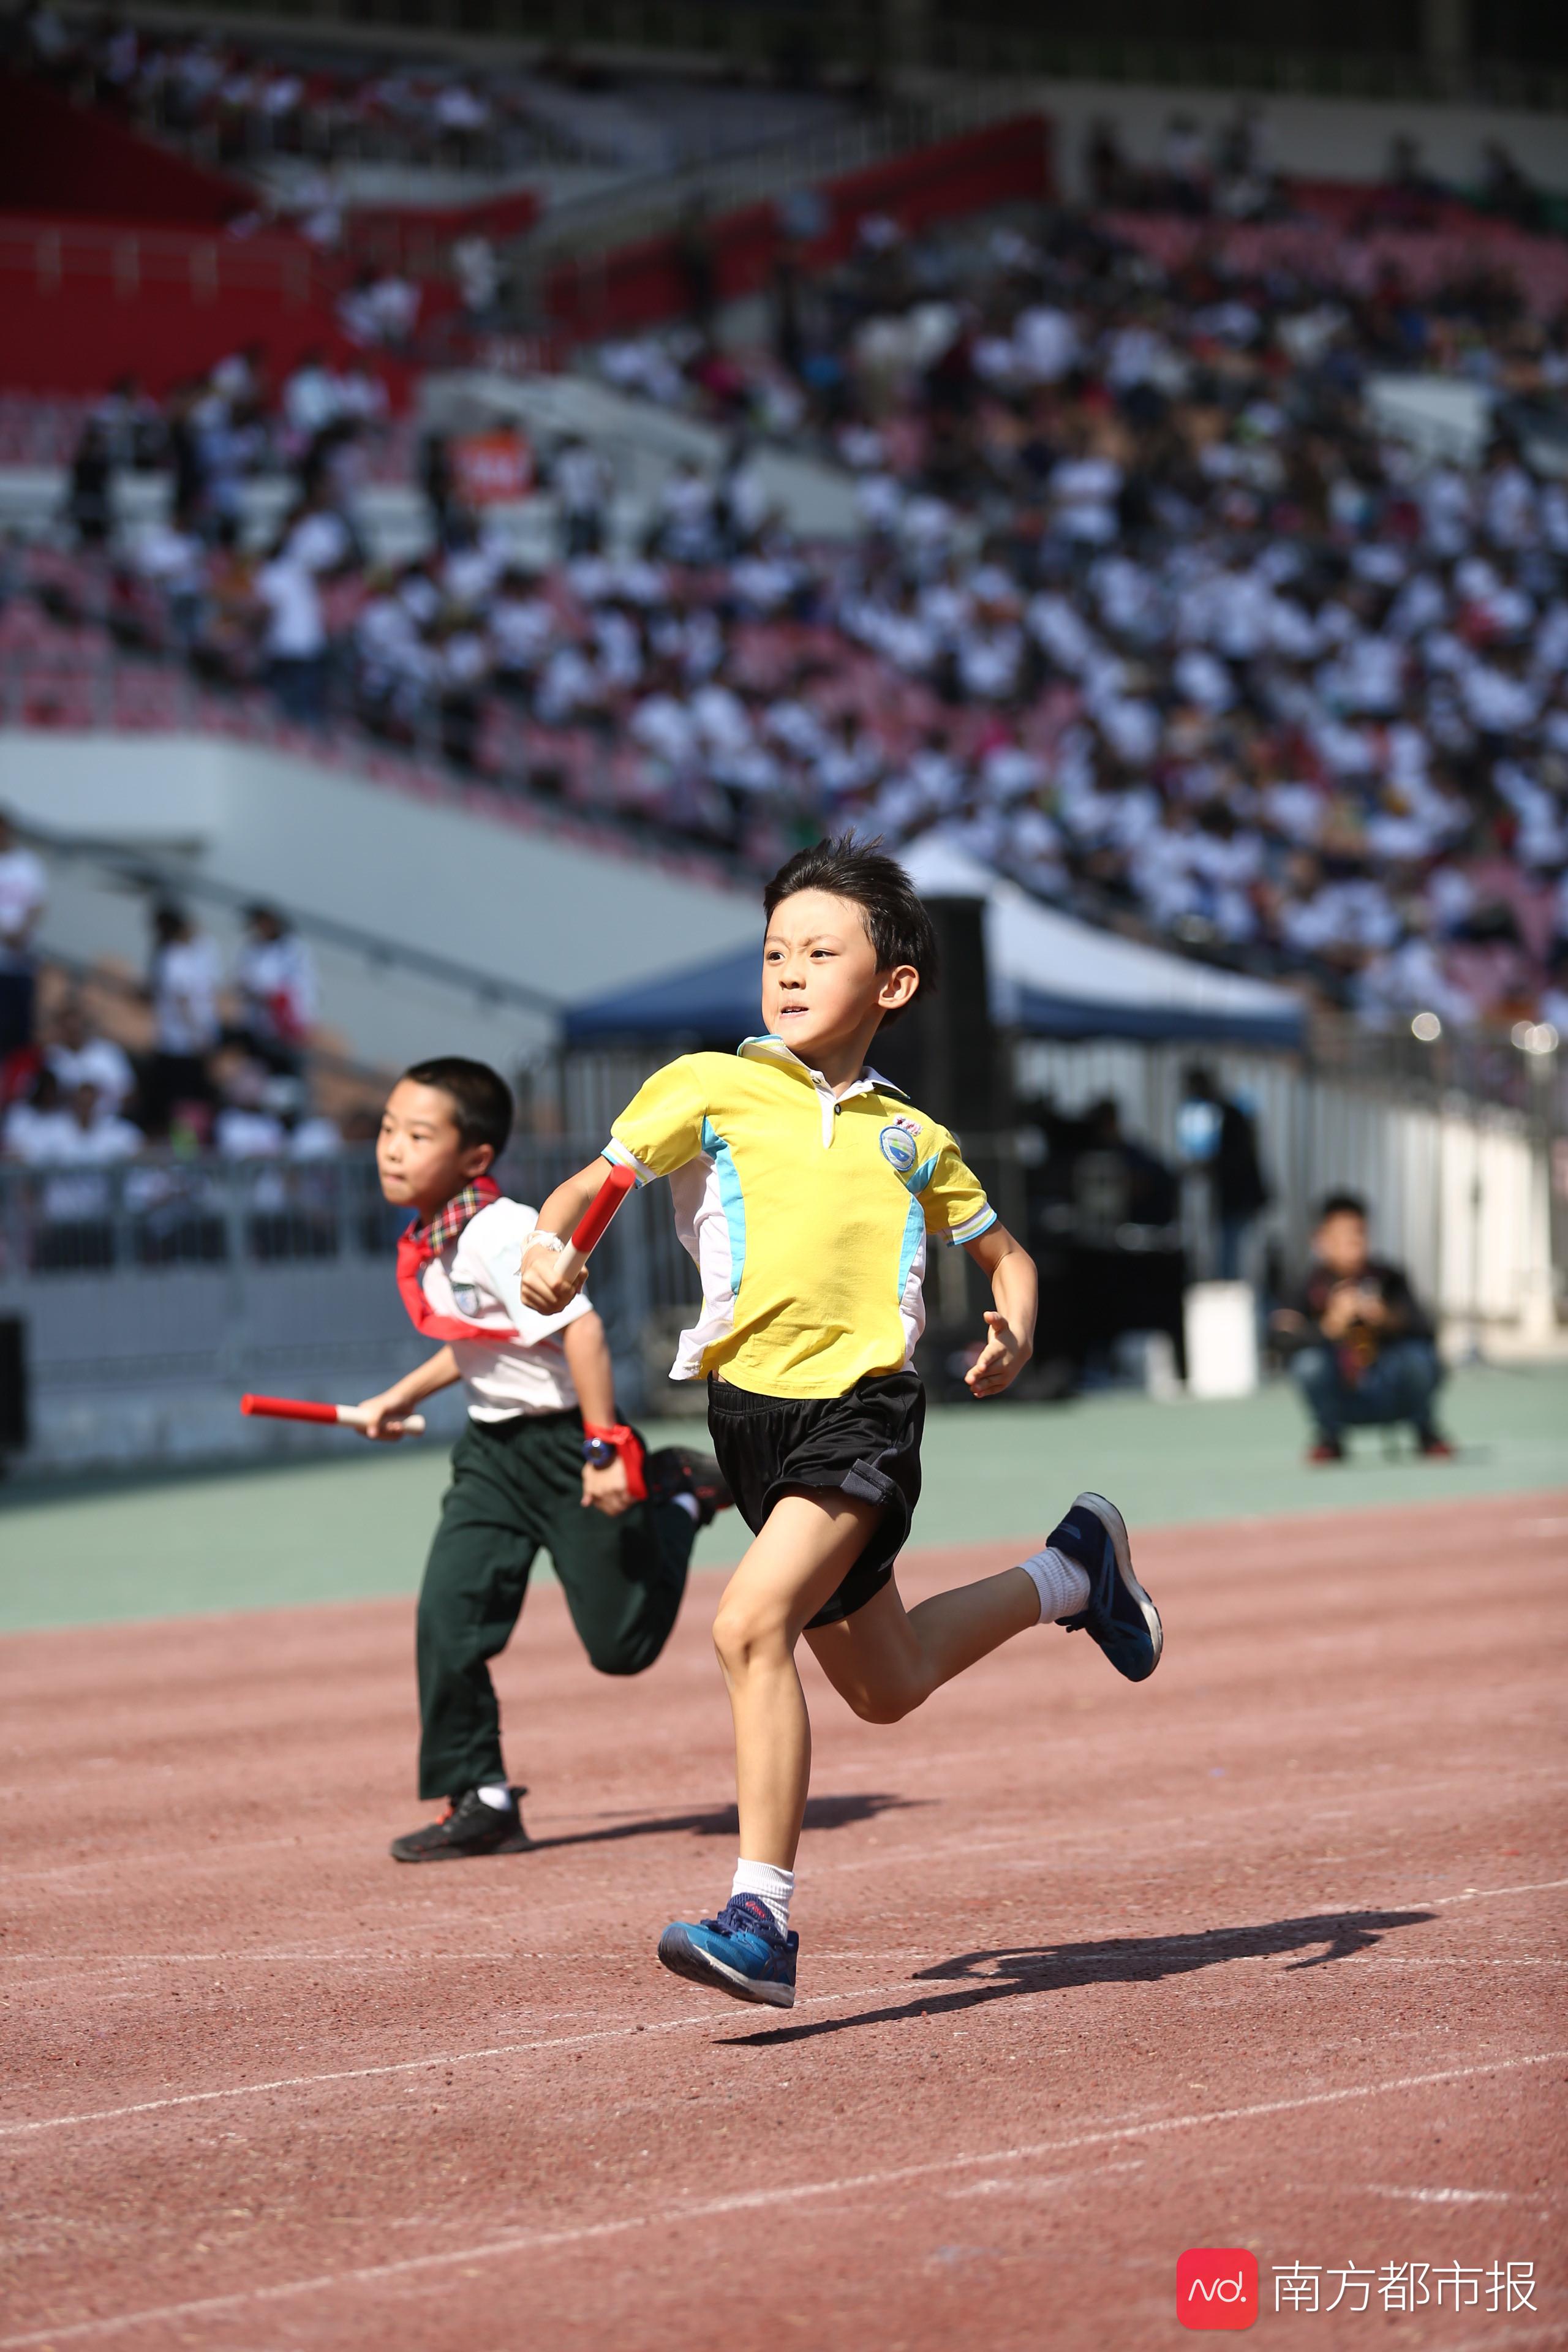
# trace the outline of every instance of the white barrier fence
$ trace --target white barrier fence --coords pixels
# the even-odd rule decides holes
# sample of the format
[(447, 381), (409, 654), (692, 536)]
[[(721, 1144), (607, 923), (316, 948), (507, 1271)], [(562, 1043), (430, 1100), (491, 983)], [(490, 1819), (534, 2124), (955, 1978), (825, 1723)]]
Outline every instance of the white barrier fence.
[[(0, 1170), (0, 1442), (19, 1471), (53, 1474), (89, 1465), (128, 1468), (285, 1453), (310, 1456), (354, 1440), (289, 1423), (241, 1421), (237, 1401), (246, 1389), (352, 1403), (379, 1391), (432, 1350), (409, 1324), (395, 1286), (394, 1243), (402, 1219), (384, 1206), (368, 1153), (331, 1160), (236, 1164), (147, 1160), (114, 1169)], [(647, 1383), (643, 1336), (693, 1296), (692, 1270), (676, 1241), (666, 1203), (638, 1195), (629, 1201), (595, 1259), (594, 1300), (606, 1325), (624, 1406), (644, 1410)], [(521, 1147), (499, 1171), (513, 1196), (536, 1202), (595, 1149), (586, 1142)], [(27, 1443), (16, 1444), (17, 1396), (7, 1392), (7, 1369), (20, 1359)], [(455, 1428), (460, 1409), (457, 1395), (431, 1400), (432, 1428)]]
[[(137, 1163), (114, 1171), (0, 1171), (0, 1323), (20, 1323), (31, 1433), (17, 1466), (54, 1472), (92, 1465), (139, 1465), (348, 1444), (279, 1423), (241, 1423), (237, 1400), (246, 1387), (357, 1402), (417, 1360), (423, 1346), (405, 1318), (393, 1282), (393, 1234), (368, 1156), (296, 1166)], [(1315, 1202), (1331, 1188), (1358, 1191), (1372, 1203), (1377, 1251), (1404, 1263), (1451, 1350), (1542, 1353), (1557, 1337), (1549, 1143), (1541, 1123), (1454, 1095), (1429, 1103), (1305, 1073), (1280, 1060), (1205, 1056), (1223, 1085), (1253, 1105), (1275, 1200), (1253, 1234), (1254, 1274), (1270, 1240), (1288, 1271), (1302, 1264)], [(670, 1403), (659, 1373), (695, 1285), (660, 1192), (630, 1200), (595, 1261), (594, 1296), (608, 1328), (626, 1410)], [(1030, 1043), (1018, 1049), (1022, 1091), (1050, 1094), (1065, 1112), (1114, 1094), (1128, 1129), (1173, 1159), (1185, 1053), (1176, 1049)], [(579, 1140), (522, 1144), (501, 1173), (515, 1196), (536, 1201), (597, 1148), (602, 1124)], [(1189, 1267), (1212, 1271), (1201, 1180), (1185, 1186)], [(455, 1419), (451, 1399), (433, 1401), (433, 1426)], [(631, 1076), (605, 1056), (605, 1081)], [(594, 1093), (584, 1068), (569, 1092)]]

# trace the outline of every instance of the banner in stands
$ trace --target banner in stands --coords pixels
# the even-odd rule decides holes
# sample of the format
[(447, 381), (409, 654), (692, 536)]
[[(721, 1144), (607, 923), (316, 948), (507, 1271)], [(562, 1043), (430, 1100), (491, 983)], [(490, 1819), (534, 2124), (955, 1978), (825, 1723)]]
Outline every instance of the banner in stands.
[(528, 497), (533, 483), (532, 452), (524, 436), (513, 430), (500, 430), (458, 437), (451, 448), (455, 481), (463, 505), (476, 509)]

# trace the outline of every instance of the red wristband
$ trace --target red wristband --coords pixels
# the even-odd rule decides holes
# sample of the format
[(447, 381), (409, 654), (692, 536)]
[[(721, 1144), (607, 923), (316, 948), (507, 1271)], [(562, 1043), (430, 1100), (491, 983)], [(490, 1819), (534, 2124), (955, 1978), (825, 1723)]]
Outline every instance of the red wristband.
[(631, 1427), (623, 1424), (606, 1425), (591, 1424), (584, 1421), (584, 1438), (605, 1442), (614, 1447), (626, 1471), (628, 1492), (633, 1501), (646, 1500), (647, 1491), (644, 1466), (646, 1451)]

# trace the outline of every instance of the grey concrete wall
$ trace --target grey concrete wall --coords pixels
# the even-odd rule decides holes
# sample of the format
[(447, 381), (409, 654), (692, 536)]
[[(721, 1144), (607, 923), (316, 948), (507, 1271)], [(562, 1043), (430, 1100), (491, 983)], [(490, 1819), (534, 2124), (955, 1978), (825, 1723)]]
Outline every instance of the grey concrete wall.
[[(623, 852), (527, 829), (451, 797), (437, 799), (270, 751), (205, 737), (121, 737), (0, 731), (0, 803), (57, 833), (134, 843), (159, 861), (512, 981), (568, 1003), (720, 953), (760, 936), (761, 912), (753, 895)], [(356, 1057), (380, 1066), (441, 1046), (521, 1057), (549, 1038), (549, 1020), (476, 1003), (473, 996), (321, 950), (324, 1024), (342, 1034)], [(43, 941), (65, 955), (144, 958), (144, 907), (62, 863)]]

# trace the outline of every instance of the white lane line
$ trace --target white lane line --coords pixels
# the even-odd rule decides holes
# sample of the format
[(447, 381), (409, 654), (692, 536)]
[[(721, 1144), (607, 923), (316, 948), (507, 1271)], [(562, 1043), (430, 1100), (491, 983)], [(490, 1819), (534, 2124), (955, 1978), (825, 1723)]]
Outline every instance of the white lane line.
[(466, 2249), (446, 2251), (183, 2304), (27, 2332), (0, 2339), (0, 2352), (120, 2334), (142, 2326), (213, 2315), (352, 2285), (369, 2285), (434, 2269), (582, 2244), (644, 2229), (668, 2227), (830, 2197), (858, 2194), (971, 2168), (993, 2168), (1210, 2126), (1254, 2120), (1513, 2072), (1568, 2059), (1568, 2050), (1556, 2050), (1226, 2109), (1191, 2113), (1124, 2126), (1101, 2127), (1049, 2141), (829, 2179), (740, 2193), (695, 2204), (674, 2204), (619, 2219), (542, 2231), (519, 2231)]
[(1366, 2185), (1360, 2193), (1386, 2199), (1437, 2205), (1509, 2204), (1517, 2201), (1512, 2193), (1497, 2190), (1475, 2190), (1454, 2188), (1402, 2188), (1391, 2186)]
[[(730, 2013), (710, 2009), (700, 2015), (611, 2027), (573, 2035), (528, 2040), (453, 2053), (167, 2095), (105, 2110), (89, 2111), (0, 2126), (0, 2138), (13, 2138), (131, 2116), (295, 2089), (308, 2089), (336, 2083), (375, 2079), (555, 2049), (579, 2047), (605, 2041), (734, 2023)], [(841, 1993), (815, 1996), (795, 2004), (797, 2008), (825, 2006), (910, 1991), (911, 1980), (906, 1978), (889, 1984), (861, 1987)]]
[(1457, 1903), (1544, 1891), (1557, 1891), (1568, 1886), (1568, 1877), (1554, 1881), (1532, 1883), (1499, 1888), (1467, 1888), (1454, 1895), (1433, 1895), (1421, 1899), (1436, 1903)]
[(1087, 2181), (1144, 2170), (1142, 2158), (1069, 2171), (1038, 2175), (1026, 2175), (1021, 2179), (987, 2179), (944, 2192), (952, 2201), (965, 2201), (1002, 2195), (1027, 2198), (1039, 2196), (1066, 2188), (1075, 2188)]

